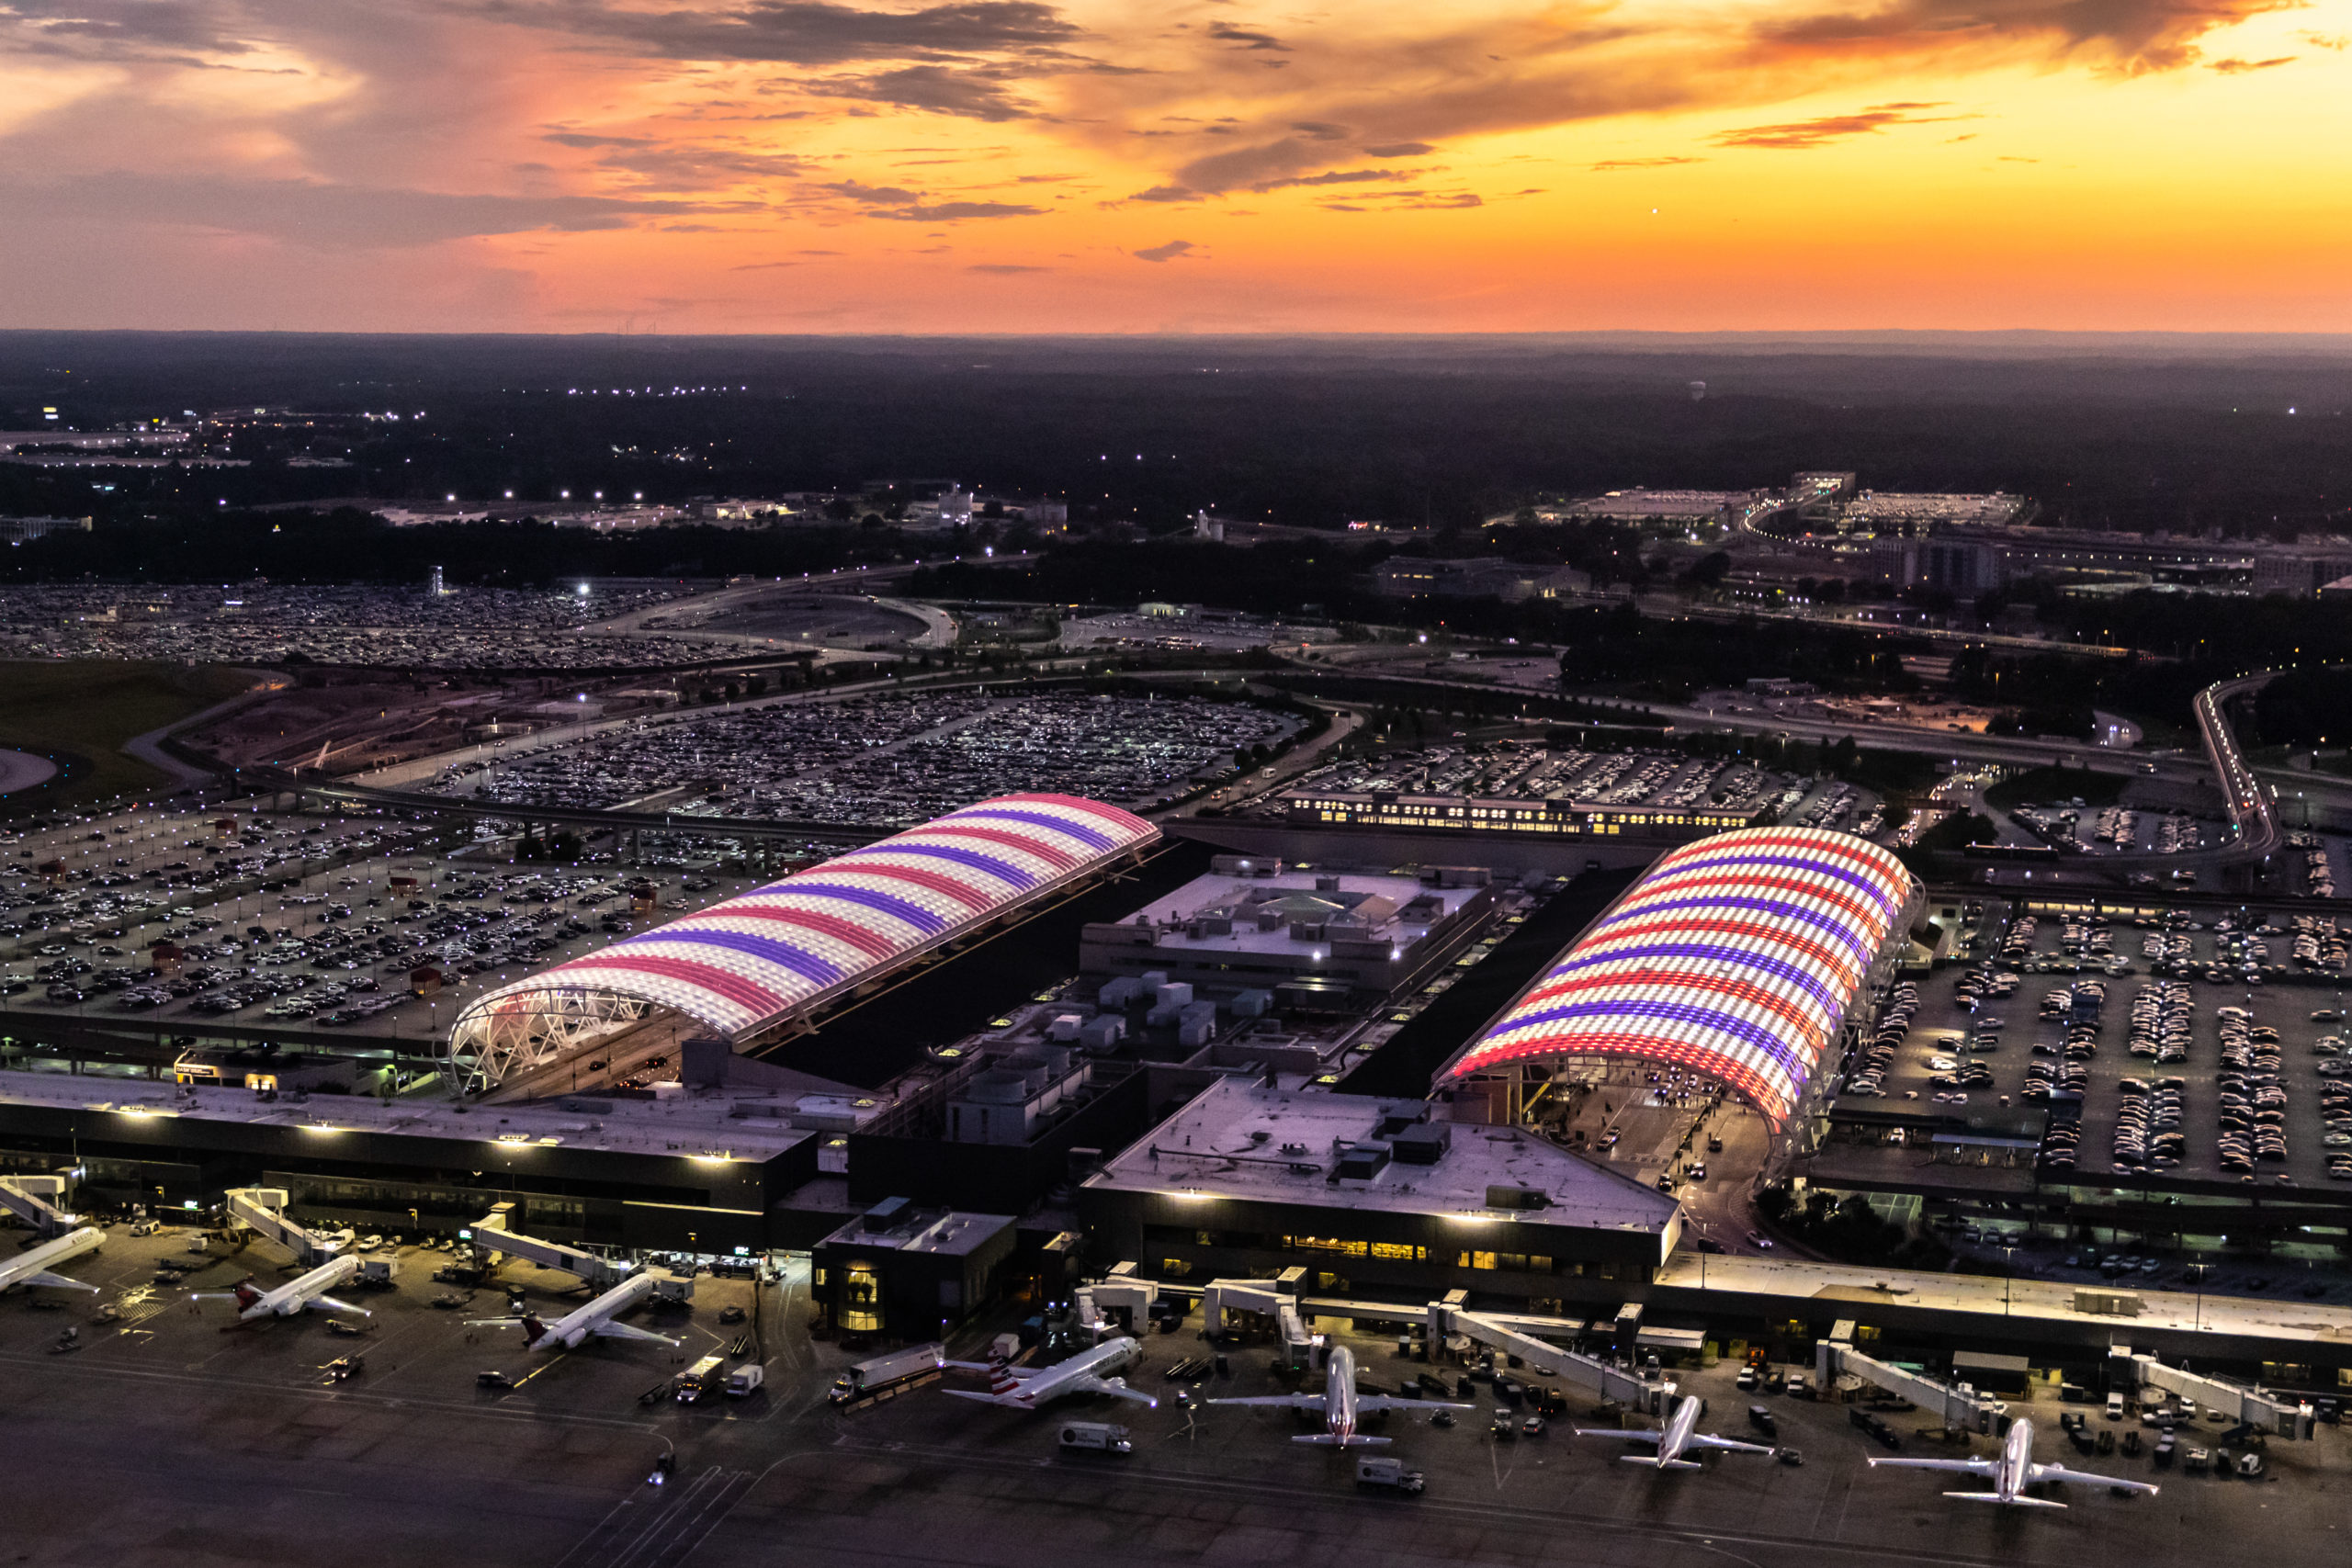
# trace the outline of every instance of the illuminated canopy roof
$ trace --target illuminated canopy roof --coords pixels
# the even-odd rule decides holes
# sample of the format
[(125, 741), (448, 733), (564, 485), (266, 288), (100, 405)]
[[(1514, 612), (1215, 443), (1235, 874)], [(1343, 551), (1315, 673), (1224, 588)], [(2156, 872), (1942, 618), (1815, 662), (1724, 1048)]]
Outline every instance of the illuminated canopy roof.
[(851, 987), (918, 952), (935, 947), (1063, 883), (1077, 880), (1159, 836), (1157, 828), (1124, 809), (1068, 795), (1040, 794), (989, 799), (485, 994), (467, 1008), (451, 1033), (450, 1055), (461, 1077), (473, 1083), (495, 1082), (517, 1066), (534, 1066), (598, 1028), (635, 1019), (650, 1006), (684, 1014), (738, 1039)]
[(1888, 939), (1905, 932), (1918, 887), (1894, 854), (1856, 836), (1826, 829), (1761, 828), (1724, 833), (1680, 847), (1662, 859), (1445, 1071), (1449, 1081), (1518, 1062), (1566, 1056), (1621, 1056), (1688, 1066), (1724, 1080), (1778, 1123), (1794, 1108)]

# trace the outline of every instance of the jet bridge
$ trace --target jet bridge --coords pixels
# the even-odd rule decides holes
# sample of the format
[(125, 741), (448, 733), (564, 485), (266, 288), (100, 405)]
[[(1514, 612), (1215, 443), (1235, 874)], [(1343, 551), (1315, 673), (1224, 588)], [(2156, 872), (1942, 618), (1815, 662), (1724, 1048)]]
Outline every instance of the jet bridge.
[(632, 1265), (617, 1263), (580, 1248), (516, 1233), (508, 1228), (515, 1204), (508, 1201), (497, 1204), (474, 1226), (470, 1240), (477, 1252), (485, 1255), (503, 1254), (518, 1257), (545, 1269), (573, 1274), (594, 1288), (614, 1285), (636, 1271)]
[(2147, 1403), (2146, 1391), (2153, 1389), (2185, 1399), (2233, 1418), (2240, 1427), (2291, 1439), (2309, 1440), (2312, 1435), (2314, 1414), (2311, 1404), (2281, 1395), (2269, 1394), (2256, 1387), (2165, 1365), (2154, 1355), (2137, 1354), (2120, 1348), (2110, 1353), (2111, 1387), (2125, 1385), (2132, 1388), (2143, 1404)]
[(1946, 1430), (1993, 1434), (2007, 1405), (1964, 1387), (1938, 1382), (1854, 1349), (1849, 1343), (1826, 1338), (1815, 1344), (1815, 1376), (1820, 1388), (1831, 1390), (1839, 1375), (1849, 1375), (1899, 1396), (1939, 1416)]
[(1222, 1326), (1225, 1312), (1238, 1310), (1274, 1317), (1286, 1359), (1294, 1365), (1299, 1364), (1314, 1342), (1306, 1326), (1293, 1276), (1304, 1273), (1295, 1269), (1277, 1280), (1221, 1280), (1213, 1281), (1201, 1292), (1204, 1327), (1213, 1335)]
[(1517, 1357), (1541, 1376), (1561, 1378), (1603, 1399), (1615, 1401), (1634, 1413), (1662, 1415), (1677, 1391), (1674, 1382), (1644, 1380), (1637, 1369), (1616, 1366), (1592, 1356), (1563, 1348), (1537, 1336), (1546, 1332), (1566, 1337), (1581, 1335), (1588, 1325), (1581, 1321), (1509, 1314), (1472, 1312), (1453, 1302), (1432, 1302), (1427, 1307), (1428, 1332), (1432, 1347), (1457, 1334), (1500, 1354)]
[(236, 1189), (225, 1193), (226, 1210), (232, 1224), (261, 1235), (293, 1253), (298, 1262), (311, 1268), (326, 1262), (343, 1252), (342, 1241), (306, 1229), (283, 1213), (290, 1195), (283, 1189)]
[(45, 1240), (64, 1235), (81, 1224), (81, 1217), (66, 1211), (48, 1200), (62, 1197), (81, 1179), (83, 1172), (78, 1167), (50, 1175), (0, 1177), (0, 1207), (16, 1215)]

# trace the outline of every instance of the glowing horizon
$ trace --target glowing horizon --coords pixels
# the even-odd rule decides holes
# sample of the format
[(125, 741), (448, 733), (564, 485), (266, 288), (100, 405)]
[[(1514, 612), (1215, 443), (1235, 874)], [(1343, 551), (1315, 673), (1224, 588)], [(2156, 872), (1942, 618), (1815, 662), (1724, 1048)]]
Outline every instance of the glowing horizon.
[(1149, 7), (1097, 0), (960, 0), (890, 6), (816, 0), (0, 0), (0, 326), (437, 331), (890, 332), (1448, 332), (1905, 329), (2352, 332), (2352, 0), (2118, 0), (2098, 8), (2039, 0), (1732, 0), (1710, 7), (1479, 0), (1442, 7), (1365, 0), (1342, 11), (1187, 0)]

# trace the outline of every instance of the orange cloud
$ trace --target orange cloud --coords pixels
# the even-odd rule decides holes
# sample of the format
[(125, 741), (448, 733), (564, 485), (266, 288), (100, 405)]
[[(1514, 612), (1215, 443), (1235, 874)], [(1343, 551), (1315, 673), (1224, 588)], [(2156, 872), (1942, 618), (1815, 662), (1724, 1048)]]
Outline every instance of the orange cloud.
[[(1916, 313), (1982, 310), (2007, 322), (2144, 306), (2176, 323), (2215, 302), (2334, 320), (2352, 220), (2304, 197), (2344, 180), (2333, 107), (2352, 94), (2352, 49), (2277, 17), (2301, 0), (1749, 0), (1721, 13), (1656, 0), (1359, 0), (1340, 11), (1290, 11), (1198, 0), (374, 0), (368, 14), (298, 0), (0, 0), (1, 325), (238, 323), (524, 326), (583, 321), (660, 297), (667, 318), (724, 331), (810, 324), (895, 330), (1061, 328), (1555, 326), (1572, 310), (1686, 323), (1709, 310)], [(1999, 125), (2002, 143), (2066, 149), (2025, 182), (1962, 134), (1902, 134), (1966, 118)], [(1743, 154), (1837, 148), (1844, 198), (1826, 230), (1809, 162)], [(741, 301), (724, 275), (789, 267), (788, 301)], [(987, 261), (912, 245), (956, 227), (989, 237)], [(2029, 258), (1978, 243), (2022, 220), (2040, 237)]]

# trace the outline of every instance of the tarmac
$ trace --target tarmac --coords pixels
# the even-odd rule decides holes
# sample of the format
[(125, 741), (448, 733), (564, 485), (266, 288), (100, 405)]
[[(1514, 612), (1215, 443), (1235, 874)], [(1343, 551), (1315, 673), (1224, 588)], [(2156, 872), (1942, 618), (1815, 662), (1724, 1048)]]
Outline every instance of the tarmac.
[[(0, 1519), (0, 1558), (62, 1568), (387, 1567), (446, 1561), (477, 1568), (747, 1568), (775, 1563), (1033, 1568), (1033, 1564), (1581, 1564), (1834, 1568), (1846, 1562), (2160, 1567), (2209, 1562), (2221, 1540), (2290, 1563), (2341, 1553), (2352, 1446), (2335, 1427), (2306, 1444), (2272, 1443), (2268, 1483), (2154, 1472), (2146, 1457), (2075, 1458), (2058, 1438), (2054, 1397), (2033, 1401), (2038, 1458), (2164, 1484), (2158, 1498), (2128, 1498), (2080, 1485), (2048, 1489), (2068, 1510), (2009, 1510), (1946, 1501), (1944, 1477), (1865, 1467), (1865, 1439), (1836, 1406), (1736, 1392), (1731, 1364), (1672, 1374), (1711, 1404), (1700, 1429), (1751, 1438), (1746, 1406), (1764, 1404), (1802, 1467), (1739, 1452), (1708, 1456), (1703, 1472), (1660, 1472), (1620, 1462), (1621, 1446), (1567, 1429), (1616, 1423), (1578, 1391), (1545, 1437), (1491, 1438), (1492, 1388), (1449, 1430), (1400, 1412), (1375, 1430), (1429, 1484), (1417, 1497), (1357, 1487), (1352, 1455), (1288, 1441), (1303, 1430), (1287, 1413), (1197, 1406), (1201, 1398), (1277, 1389), (1264, 1346), (1239, 1348), (1195, 1390), (1165, 1379), (1170, 1365), (1203, 1350), (1193, 1322), (1148, 1339), (1132, 1383), (1159, 1398), (1158, 1408), (1099, 1398), (1034, 1415), (950, 1399), (937, 1386), (851, 1415), (833, 1412), (823, 1393), (849, 1352), (808, 1337), (806, 1262), (758, 1294), (768, 1386), (747, 1399), (694, 1405), (638, 1402), (681, 1362), (746, 1331), (717, 1321), (724, 1307), (753, 1304), (750, 1281), (700, 1278), (691, 1311), (636, 1320), (687, 1339), (679, 1349), (616, 1340), (535, 1358), (507, 1331), (468, 1327), (469, 1317), (504, 1314), (502, 1293), (482, 1289), (469, 1308), (434, 1309), (435, 1252), (404, 1251), (394, 1289), (358, 1296), (374, 1326), (360, 1337), (331, 1337), (318, 1314), (222, 1333), (232, 1308), (151, 1285), (156, 1260), (187, 1256), (187, 1230), (136, 1240), (123, 1228), (71, 1269), (127, 1305), (124, 1324), (94, 1325), (92, 1299), (63, 1292), (59, 1311), (0, 1304), (0, 1406), (11, 1412), (12, 1483)], [(1388, 1390), (1428, 1368), (1329, 1319), (1321, 1326), (1357, 1352), (1361, 1382)], [(1066, 1415), (1130, 1427), (1132, 1455), (1060, 1454), (1055, 1438)], [(187, 1289), (222, 1289), (250, 1269), (270, 1283), (288, 1274), (258, 1241), (192, 1276)], [(569, 1277), (521, 1270), (533, 1306), (561, 1309)], [(1892, 1418), (1908, 1454), (1976, 1452), (1920, 1438), (1917, 1413)], [(1013, 1304), (956, 1342), (962, 1356), (1030, 1308)], [(356, 1348), (366, 1371), (332, 1384), (321, 1366)], [(473, 1374), (494, 1366), (516, 1376), (511, 1393), (477, 1390)], [(84, 1350), (49, 1353), (66, 1323), (79, 1324)], [(662, 1453), (675, 1455), (666, 1485), (648, 1482)]]

